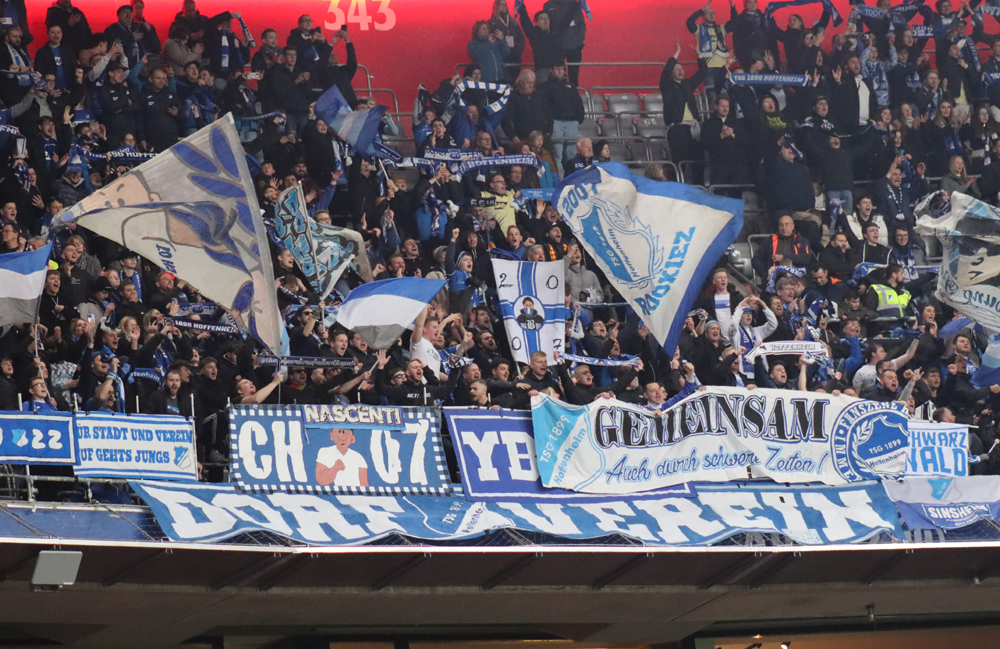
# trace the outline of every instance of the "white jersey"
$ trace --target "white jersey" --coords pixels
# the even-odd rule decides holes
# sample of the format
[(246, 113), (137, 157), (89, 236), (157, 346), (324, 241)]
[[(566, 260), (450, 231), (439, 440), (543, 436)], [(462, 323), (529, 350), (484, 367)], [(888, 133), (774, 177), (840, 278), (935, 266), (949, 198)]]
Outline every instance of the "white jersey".
[(360, 474), (360, 469), (367, 469), (368, 465), (363, 456), (352, 449), (348, 449), (345, 455), (334, 444), (333, 446), (322, 448), (317, 455), (317, 463), (331, 469), (336, 464), (337, 460), (341, 460), (345, 468), (338, 473), (332, 484), (336, 486), (362, 486)]

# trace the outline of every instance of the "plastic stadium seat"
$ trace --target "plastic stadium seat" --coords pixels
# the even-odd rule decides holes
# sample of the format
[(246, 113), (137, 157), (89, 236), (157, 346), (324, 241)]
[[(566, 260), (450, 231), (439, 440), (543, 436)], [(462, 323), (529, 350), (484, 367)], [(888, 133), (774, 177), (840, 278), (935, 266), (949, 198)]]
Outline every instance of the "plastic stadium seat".
[(643, 110), (647, 113), (652, 115), (653, 114), (662, 115), (664, 108), (663, 98), (661, 93), (650, 93), (642, 97)]
[(637, 141), (628, 143), (631, 159), (634, 161), (647, 161), (651, 159), (650, 143), (643, 141)]
[(406, 141), (390, 142), (402, 157), (416, 157), (416, 147), (412, 140)]
[(596, 120), (600, 130), (600, 135), (606, 137), (615, 137), (620, 135), (618, 120), (614, 117), (606, 117)]
[(608, 142), (608, 144), (610, 149), (611, 159), (615, 161), (626, 161), (630, 160), (630, 153), (628, 147), (624, 142), (616, 141)]
[(594, 138), (599, 136), (601, 131), (597, 122), (587, 117), (579, 126), (578, 130), (581, 137), (587, 137)]
[(638, 96), (631, 94), (616, 94), (607, 96), (608, 112), (611, 114), (618, 115), (624, 113), (633, 113), (637, 114), (641, 113), (641, 104)]
[(633, 123), (635, 134), (644, 138), (666, 138), (667, 128), (664, 123), (662, 117), (657, 118), (653, 117), (635, 119)]

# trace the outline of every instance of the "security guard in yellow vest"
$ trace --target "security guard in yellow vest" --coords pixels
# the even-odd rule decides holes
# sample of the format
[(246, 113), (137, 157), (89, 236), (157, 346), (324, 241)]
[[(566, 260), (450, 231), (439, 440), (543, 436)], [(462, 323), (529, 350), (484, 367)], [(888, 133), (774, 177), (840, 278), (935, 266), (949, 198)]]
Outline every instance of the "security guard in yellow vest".
[[(885, 283), (871, 285), (865, 295), (864, 302), (865, 306), (877, 312), (879, 318), (891, 318), (898, 321), (902, 321), (911, 314), (912, 309), (910, 307), (912, 296), (904, 287), (905, 272), (898, 264), (889, 264), (885, 270)], [(902, 322), (885, 322), (882, 329), (891, 329), (898, 325)]]

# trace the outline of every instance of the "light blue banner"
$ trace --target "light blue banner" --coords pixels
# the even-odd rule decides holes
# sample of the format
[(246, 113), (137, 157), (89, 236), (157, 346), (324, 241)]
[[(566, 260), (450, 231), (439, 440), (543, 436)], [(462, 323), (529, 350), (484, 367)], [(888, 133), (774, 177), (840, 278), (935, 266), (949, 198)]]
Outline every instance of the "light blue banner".
[[(542, 485), (536, 462), (534, 436), (530, 413), (522, 411), (498, 411), (467, 408), (445, 408), (444, 412), (459, 462), (466, 499), (472, 501), (561, 502), (583, 503), (588, 502), (604, 502), (621, 499), (617, 497), (586, 495), (562, 489), (549, 489)], [(692, 482), (640, 494), (631, 498), (694, 497), (697, 492)]]
[(912, 529), (955, 529), (971, 525), (981, 520), (994, 521), (1000, 520), (1000, 476), (970, 476), (953, 478), (941, 477), (908, 477), (898, 482), (887, 482), (884, 486), (888, 495), (894, 502), (907, 528)]
[(779, 390), (712, 387), (684, 399), (665, 411), (654, 413), (642, 407), (606, 398), (581, 406), (573, 406), (543, 394), (532, 397), (532, 413), (539, 473), (544, 486), (594, 494), (631, 494), (692, 481), (720, 482), (766, 477), (782, 483), (820, 482), (830, 485), (876, 479), (895, 479), (904, 473), (908, 446), (907, 419), (903, 404), (877, 402), (840, 396)]
[(394, 533), (413, 538), (435, 541), (476, 537), (501, 529), (515, 529), (581, 541), (620, 533), (648, 545), (709, 545), (743, 532), (780, 533), (802, 544), (858, 543), (884, 532), (898, 538), (902, 535), (896, 511), (879, 483), (869, 482), (843, 487), (789, 487), (772, 483), (740, 485), (709, 485), (694, 498), (668, 498), (597, 503), (472, 503), (463, 499), (431, 496), (328, 496), (276, 493), (264, 497), (239, 492), (231, 485), (177, 484), (139, 481), (129, 483), (152, 510), (163, 532), (174, 542), (217, 542), (245, 532), (269, 531), (303, 543), (315, 545), (362, 545)]

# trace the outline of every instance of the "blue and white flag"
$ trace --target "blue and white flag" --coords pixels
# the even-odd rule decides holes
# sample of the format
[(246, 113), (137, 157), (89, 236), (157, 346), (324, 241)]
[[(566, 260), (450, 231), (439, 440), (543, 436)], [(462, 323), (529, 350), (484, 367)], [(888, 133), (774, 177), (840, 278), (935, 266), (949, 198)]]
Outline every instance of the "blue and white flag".
[(981, 357), (981, 364), (972, 377), (972, 381), (975, 386), (979, 388), (1000, 384), (1000, 334), (990, 334), (988, 345)]
[(272, 351), (279, 352), (281, 324), (267, 235), (244, 153), (230, 113), (112, 182), (60, 214), (53, 225), (73, 223), (104, 236), (154, 262), (158, 266), (195, 286), (204, 296), (241, 316), (240, 324)]
[(337, 319), (340, 324), (358, 334), (374, 349), (388, 349), (416, 319), (420, 313), (445, 285), (445, 280), (421, 278), (392, 278), (364, 284), (354, 289), (340, 307)]
[(378, 135), (379, 124), (388, 107), (380, 105), (368, 110), (354, 111), (335, 84), (315, 102), (314, 113), (336, 131), (338, 136), (352, 145), (355, 151), (365, 156), (373, 156), (377, 154), (374, 144)]
[(950, 210), (941, 216), (925, 212), (917, 221), (916, 230), (920, 235), (937, 237), (942, 244), (943, 256), (935, 295), (940, 300), (993, 332), (1000, 331), (1000, 210), (968, 195), (953, 193), (950, 200)]
[(364, 241), (360, 233), (343, 228), (318, 223), (307, 214), (303, 190), (299, 184), (282, 191), (275, 206), (275, 232), (292, 254), (313, 289), (323, 301), (327, 298), (345, 270), (354, 262), (363, 280), (369, 283), (373, 278)]
[(985, 330), (978, 323), (974, 323), (971, 319), (963, 316), (955, 318), (939, 328), (938, 334), (938, 338), (943, 340), (951, 337), (957, 334), (964, 329), (969, 329), (975, 333), (985, 334)]
[(908, 425), (910, 444), (905, 477), (918, 476), (946, 476), (955, 477), (968, 475), (968, 449), (969, 429), (968, 425), (938, 423), (911, 420)]
[(565, 324), (568, 314), (565, 304), (565, 265), (563, 261), (545, 262), (525, 262), (493, 259), (492, 263), (497, 286), (500, 313), (515, 361), (527, 364), (532, 353), (539, 351), (545, 352), (550, 363), (554, 362), (553, 351), (565, 351)]
[(651, 180), (636, 175), (620, 162), (597, 163), (566, 178), (555, 190), (553, 203), (574, 234), (601, 268), (612, 285), (638, 313), (657, 340), (671, 353), (675, 348), (687, 316), (705, 281), (721, 256), (736, 239), (743, 226), (743, 201), (713, 195), (689, 185)]
[(36, 251), (30, 252), (11, 253), (0, 255), (0, 326), (23, 323), (33, 323), (37, 315), (39, 303), (44, 286), (52, 244), (50, 243)]
[(260, 496), (239, 492), (234, 485), (190, 484), (130, 481), (130, 486), (152, 510), (158, 524), (170, 540), (178, 542), (215, 542), (247, 532), (267, 531), (310, 545), (362, 545), (395, 533), (418, 539), (443, 540), (473, 537), (508, 528), (565, 539), (584, 540), (620, 534), (652, 546), (706, 546), (745, 532), (776, 533), (805, 545), (861, 542), (883, 533), (898, 538), (902, 536), (897, 513), (879, 483), (869, 482), (843, 487), (791, 487), (771, 483), (699, 486), (697, 496), (587, 503), (468, 502), (464, 499), (432, 496), (324, 496), (309, 494), (275, 494)]
[(574, 406), (543, 394), (532, 397), (532, 416), (539, 472), (544, 486), (595, 494), (631, 494), (693, 481), (722, 482), (763, 476), (784, 483), (820, 482), (831, 485), (875, 479), (892, 479), (904, 473), (908, 445), (907, 418), (903, 404), (876, 402), (849, 397), (766, 389), (711, 387), (655, 414), (645, 408), (612, 399), (600, 399), (588, 405)]
[(884, 482), (883, 486), (890, 499), (894, 502), (907, 529), (955, 529), (970, 525), (980, 520), (1000, 521), (1000, 476), (985, 476), (953, 477), (908, 477), (898, 482)]

